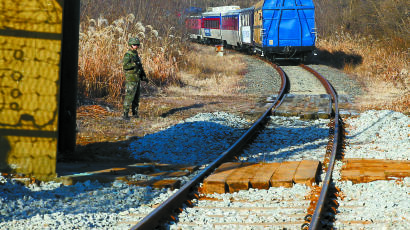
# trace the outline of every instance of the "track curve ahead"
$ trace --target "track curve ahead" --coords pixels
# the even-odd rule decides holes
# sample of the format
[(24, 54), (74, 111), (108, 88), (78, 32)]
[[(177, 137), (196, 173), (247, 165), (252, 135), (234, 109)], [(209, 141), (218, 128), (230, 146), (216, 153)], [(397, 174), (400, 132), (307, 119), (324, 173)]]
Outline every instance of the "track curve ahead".
[(342, 129), (342, 123), (341, 118), (339, 115), (338, 96), (336, 91), (332, 85), (322, 76), (311, 68), (302, 64), (300, 66), (310, 72), (321, 81), (322, 85), (325, 87), (327, 92), (331, 95), (333, 104), (333, 110), (334, 116), (333, 128), (334, 132), (331, 152), (329, 158), (326, 163), (325, 168), (327, 168), (325, 178), (323, 182), (322, 188), (316, 206), (314, 213), (312, 216), (309, 226), (309, 230), (321, 229), (323, 227), (320, 225), (321, 217), (325, 209), (326, 200), (329, 193), (329, 189), (332, 178), (332, 175), (337, 153), (340, 146)]
[(170, 217), (172, 213), (183, 205), (186, 201), (190, 200), (190, 194), (203, 179), (223, 163), (232, 158), (236, 154), (239, 149), (243, 148), (248, 142), (266, 122), (268, 118), (281, 103), (285, 95), (289, 89), (289, 82), (285, 73), (280, 67), (270, 62), (272, 66), (279, 74), (281, 78), (281, 87), (275, 102), (271, 103), (268, 108), (258, 120), (227, 150), (223, 153), (199, 174), (189, 181), (183, 186), (173, 195), (138, 223), (130, 229), (152, 229), (159, 225), (164, 218)]

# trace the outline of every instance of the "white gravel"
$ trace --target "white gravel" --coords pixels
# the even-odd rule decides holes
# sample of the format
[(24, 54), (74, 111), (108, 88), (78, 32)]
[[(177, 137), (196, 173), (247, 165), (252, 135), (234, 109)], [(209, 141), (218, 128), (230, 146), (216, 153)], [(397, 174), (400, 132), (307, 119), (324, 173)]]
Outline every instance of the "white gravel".
[(177, 164), (191, 164), (202, 165), (212, 162), (244, 133), (246, 127), (250, 125), (246, 120), (234, 115), (222, 112), (216, 112), (214, 113), (207, 113), (199, 114), (184, 121), (174, 126), (165, 129), (159, 132), (153, 134), (147, 135), (142, 139), (134, 142), (129, 147), (136, 159), (145, 159), (162, 163)]
[[(53, 182), (43, 183), (39, 186), (33, 185), (27, 187), (0, 176), (0, 229), (128, 229), (152, 210), (155, 205), (163, 201), (176, 191), (166, 189), (160, 190), (126, 185), (118, 181), (108, 184), (86, 182), (68, 186)], [(177, 125), (137, 140), (129, 146), (135, 157), (163, 163), (184, 164), (207, 164), (223, 151), (244, 132), (244, 128), (249, 126), (249, 122), (237, 116), (225, 113), (213, 113), (211, 114), (199, 114), (182, 122)], [(303, 121), (296, 118), (273, 117), (269, 127), (245, 153), (241, 159), (245, 161), (259, 161), (263, 160), (268, 162), (303, 159), (322, 159), (327, 141), (327, 120)], [(376, 224), (370, 228), (388, 227), (386, 229), (402, 229), (409, 220), (409, 178), (400, 183), (389, 181), (381, 181), (357, 185), (337, 180), (338, 175), (334, 175), (336, 182), (346, 196), (345, 200), (340, 200), (340, 209), (357, 218), (372, 219)], [(368, 111), (346, 121), (351, 127), (348, 135), (350, 146), (346, 151), (345, 157), (361, 157), (391, 159), (409, 159), (409, 118), (402, 114), (389, 111)], [(262, 199), (272, 200), (270, 196), (264, 197), (265, 192), (254, 190), (237, 193), (257, 200)], [(363, 209), (348, 211), (349, 200), (358, 200), (364, 196)], [(298, 193), (288, 189), (271, 189), (267, 192), (277, 197)], [(388, 221), (377, 225), (377, 219), (384, 215)], [(349, 229), (344, 223), (336, 222), (336, 228)], [(336, 216), (337, 221), (351, 217), (340, 214)], [(302, 193), (306, 193), (306, 188), (296, 186)], [(287, 135), (278, 134), (282, 129)], [(336, 163), (336, 169), (341, 166)]]
[(410, 121), (409, 117), (401, 113), (386, 110), (382, 111), (378, 111), (370, 110), (360, 115), (360, 117), (346, 120), (346, 123), (352, 127), (347, 129), (348, 133), (347, 140), (349, 144), (346, 148), (345, 158), (368, 158), (381, 159), (404, 160), (410, 160)]
[[(353, 184), (351, 181), (341, 181), (340, 171), (342, 166), (342, 162), (337, 162), (333, 177), (336, 185), (343, 193), (344, 199), (339, 198), (338, 201), (340, 206), (336, 218), (335, 227), (338, 229), (409, 229), (408, 224), (410, 221), (410, 178), (408, 177), (401, 181), (392, 180), (388, 181), (383, 180), (366, 183)], [(384, 110), (386, 111), (368, 111), (363, 113), (357, 118), (352, 118), (345, 121), (350, 127), (347, 128), (348, 134), (347, 139), (348, 145), (345, 150), (345, 158), (365, 158), (399, 160), (409, 160), (410, 156), (410, 118), (400, 113)]]
[[(250, 189), (232, 193), (206, 195), (215, 200), (193, 200), (194, 207), (186, 208), (178, 215), (177, 223), (171, 223), (166, 228), (173, 229), (254, 229), (263, 229), (263, 226), (254, 225), (254, 223), (264, 223), (269, 226), (269, 223), (282, 223), (282, 225), (277, 225), (275, 229), (282, 229), (287, 226), (291, 229), (299, 229), (303, 222), (303, 218), (309, 205), (309, 201), (303, 198), (309, 193), (310, 188), (304, 185), (296, 184), (293, 188), (273, 187), (267, 190)], [(264, 229), (272, 229), (272, 225), (270, 227)]]
[(258, 136), (249, 148), (245, 150), (245, 153), (241, 155), (240, 160), (250, 162), (269, 162), (296, 161), (304, 159), (310, 159), (323, 160), (325, 154), (329, 130), (327, 126), (329, 120), (325, 119), (313, 120), (301, 120), (297, 117), (276, 117), (272, 116), (270, 121), (267, 126)]
[[(0, 229), (113, 229), (129, 229), (130, 225), (128, 223), (120, 224), (128, 220), (135, 221), (146, 215), (152, 210), (152, 206), (161, 203), (170, 196), (174, 192), (166, 189), (160, 190), (144, 187), (129, 186), (118, 181), (110, 184), (101, 184), (97, 182), (92, 183), (88, 181), (83, 183), (78, 183), (72, 186), (63, 186), (62, 184), (53, 182), (43, 183), (39, 186), (35, 184), (28, 186), (22, 185), (13, 180), (8, 180), (0, 175)], [(143, 216), (137, 216), (143, 214)]]

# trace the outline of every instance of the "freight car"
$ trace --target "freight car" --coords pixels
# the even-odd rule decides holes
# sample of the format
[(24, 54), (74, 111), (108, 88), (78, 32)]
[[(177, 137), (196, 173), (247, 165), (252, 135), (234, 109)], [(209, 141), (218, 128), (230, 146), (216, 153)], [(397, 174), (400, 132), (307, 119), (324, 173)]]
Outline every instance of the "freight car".
[(272, 60), (290, 59), (305, 60), (307, 56), (315, 49), (315, 42), (316, 40), (314, 7), (313, 0), (264, 0), (246, 9), (241, 9), (237, 6), (232, 6), (214, 7), (198, 16), (188, 18), (187, 21), (194, 20), (200, 20), (201, 24), (201, 28), (194, 31), (190, 36), (195, 38), (199, 41), (209, 44), (221, 44), (235, 48), (249, 50), (253, 52), (267, 57)]

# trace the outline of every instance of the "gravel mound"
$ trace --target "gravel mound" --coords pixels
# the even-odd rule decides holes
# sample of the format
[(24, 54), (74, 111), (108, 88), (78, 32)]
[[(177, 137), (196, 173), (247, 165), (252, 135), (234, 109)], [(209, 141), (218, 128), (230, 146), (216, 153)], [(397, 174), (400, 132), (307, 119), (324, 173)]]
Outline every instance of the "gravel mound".
[(381, 159), (404, 160), (410, 160), (410, 118), (404, 114), (392, 111), (385, 110), (381, 111), (370, 110), (363, 113), (357, 118), (351, 118), (346, 120), (346, 123), (351, 127), (347, 129), (349, 135), (346, 137), (349, 144), (345, 150), (345, 158), (368, 158)]
[(253, 57), (244, 55), (246, 56), (242, 56), (247, 64), (247, 72), (244, 77), (242, 82), (246, 87), (239, 92), (247, 94), (252, 94), (264, 96), (276, 95), (280, 88), (281, 84), (281, 80), (279, 75), (275, 69), (271, 66), (263, 61)]
[(340, 70), (324, 65), (307, 65), (310, 67), (315, 70), (327, 79), (333, 86), (336, 90), (339, 96), (340, 95), (348, 95), (354, 98), (364, 93), (363, 89), (358, 81), (354, 80), (354, 78)]
[(128, 148), (136, 159), (143, 159), (160, 163), (177, 164), (185, 164), (200, 165), (207, 164), (213, 161), (244, 133), (244, 128), (249, 126), (249, 122), (239, 117), (222, 112), (217, 112), (213, 113), (203, 113), (187, 119), (176, 125), (161, 131), (154, 134), (147, 135), (143, 138), (132, 143)]
[[(333, 175), (336, 186), (342, 191), (343, 199), (338, 198), (339, 206), (335, 224), (336, 229), (408, 229), (408, 224), (410, 220), (410, 195), (409, 191), (410, 183), (410, 178), (408, 177), (403, 180), (393, 180), (387, 181), (383, 180), (366, 183), (353, 184), (351, 181), (341, 181), (340, 171), (342, 167), (342, 162), (338, 161), (335, 166), (335, 171)], [(367, 158), (397, 160), (409, 160), (410, 156), (410, 118), (404, 114), (392, 111), (377, 111), (372, 110), (362, 113), (358, 118), (350, 118), (345, 121), (348, 125), (347, 146), (345, 150), (345, 158)], [(359, 224), (365, 222), (368, 224)]]
[(310, 159), (323, 160), (326, 149), (328, 135), (329, 131), (326, 124), (330, 121), (326, 119), (310, 120), (301, 120), (297, 117), (280, 117), (272, 116), (268, 125), (258, 136), (249, 148), (245, 150), (245, 153), (241, 155), (240, 160), (251, 162), (268, 162), (297, 161), (305, 159)]
[[(144, 187), (129, 186), (118, 181), (110, 184), (101, 184), (97, 182), (91, 182), (77, 183), (72, 186), (63, 186), (62, 184), (53, 182), (43, 183), (39, 185), (33, 184), (29, 186), (25, 186), (18, 183), (14, 180), (10, 180), (0, 176), (0, 229), (114, 229), (129, 229), (130, 224), (120, 225), (127, 220), (136, 221), (146, 215), (153, 209), (152, 206), (162, 202), (174, 193), (166, 189), (161, 190)], [(136, 216), (128, 216), (131, 214), (139, 214)]]
[[(335, 224), (336, 229), (408, 229), (408, 224), (410, 220), (410, 197), (409, 192), (410, 182), (410, 178), (408, 177), (401, 182), (393, 181), (375, 181), (368, 183), (352, 184), (352, 181), (338, 181), (335, 185), (343, 191), (344, 199), (342, 200), (338, 198), (339, 206)], [(367, 222), (367, 224), (351, 224), (348, 222), (354, 222), (359, 221)]]

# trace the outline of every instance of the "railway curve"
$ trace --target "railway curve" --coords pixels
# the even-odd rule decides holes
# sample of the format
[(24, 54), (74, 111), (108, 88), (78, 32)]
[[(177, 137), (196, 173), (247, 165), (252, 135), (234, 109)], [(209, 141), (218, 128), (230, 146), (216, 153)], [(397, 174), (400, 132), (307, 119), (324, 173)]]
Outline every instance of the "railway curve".
[[(272, 65), (279, 74), (282, 80), (279, 94), (264, 113), (246, 133), (218, 158), (210, 164), (199, 174), (185, 185), (156, 209), (136, 224), (132, 229), (151, 229), (164, 221), (164, 217), (176, 218), (171, 215), (177, 210), (182, 211), (181, 207), (185, 204), (193, 205), (190, 199), (194, 199), (192, 193), (199, 184), (207, 176), (219, 166), (226, 161), (233, 158), (238, 152), (242, 152), (242, 148), (255, 136), (256, 132), (260, 130), (261, 126), (266, 124), (268, 118), (283, 101), (285, 93), (289, 92), (290, 88), (286, 75), (280, 67), (272, 63)], [(314, 75), (321, 83), (331, 97), (333, 102), (332, 109), (332, 116), (333, 120), (331, 122), (329, 142), (327, 148), (325, 163), (324, 167), (327, 171), (320, 194), (316, 202), (312, 203), (315, 209), (312, 214), (308, 214), (305, 218), (305, 222), (301, 228), (317, 229), (322, 226), (319, 224), (328, 194), (332, 171), (341, 136), (340, 135), (340, 125), (338, 109), (337, 94), (332, 85), (323, 77), (312, 69), (301, 64), (300, 66)]]

